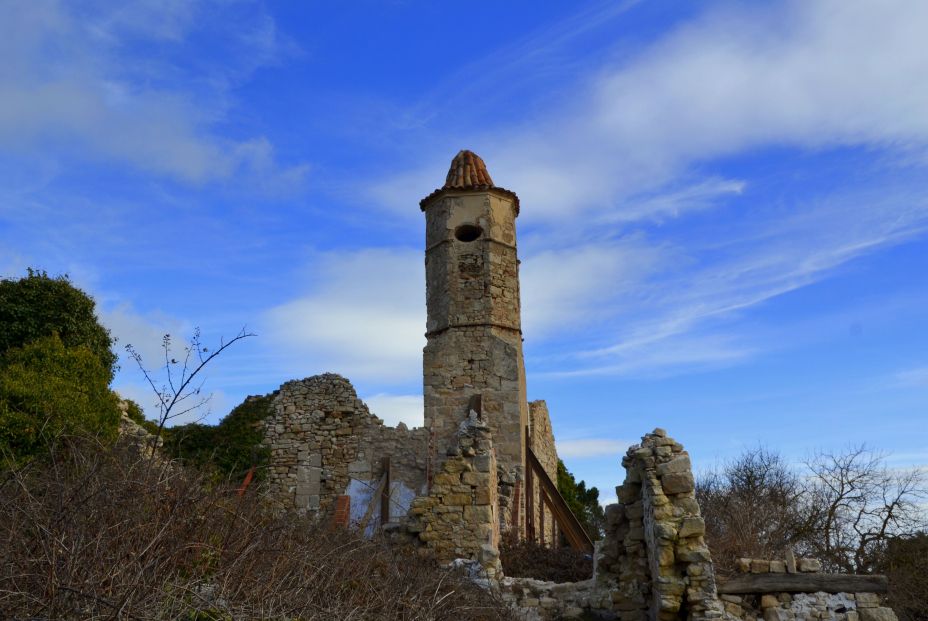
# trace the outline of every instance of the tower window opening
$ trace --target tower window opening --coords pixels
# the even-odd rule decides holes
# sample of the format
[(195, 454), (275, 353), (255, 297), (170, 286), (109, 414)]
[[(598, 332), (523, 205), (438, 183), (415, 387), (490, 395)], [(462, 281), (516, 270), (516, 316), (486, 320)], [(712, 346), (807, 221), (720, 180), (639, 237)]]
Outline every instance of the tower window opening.
[(471, 242), (477, 240), (482, 235), (483, 231), (480, 226), (472, 224), (466, 224), (459, 226), (455, 229), (454, 234), (456, 239), (463, 242)]

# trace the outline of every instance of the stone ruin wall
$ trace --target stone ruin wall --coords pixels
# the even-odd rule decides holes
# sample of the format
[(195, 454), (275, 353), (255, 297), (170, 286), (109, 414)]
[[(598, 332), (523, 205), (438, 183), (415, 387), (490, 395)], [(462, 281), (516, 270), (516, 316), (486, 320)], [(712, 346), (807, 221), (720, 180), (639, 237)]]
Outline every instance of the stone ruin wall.
[[(554, 434), (547, 405), (544, 400), (537, 400), (529, 403), (530, 429), (530, 445), (533, 452), (541, 464), (543, 469), (552, 481), (557, 483), (557, 470), (558, 456), (556, 451)], [(545, 545), (558, 544), (555, 539), (556, 531), (554, 517), (549, 509), (536, 500), (534, 507), (534, 521), (537, 540)], [(536, 484), (536, 498), (537, 500), (537, 482)]]
[[(315, 514), (328, 514), (334, 510), (335, 499), (342, 494), (351, 496), (351, 516), (356, 522), (364, 512), (383, 473), (382, 458), (389, 456), (391, 471), (391, 520), (403, 518), (413, 498), (425, 492), (427, 484), (428, 434), (424, 428), (409, 429), (402, 423), (395, 428), (384, 425), (359, 398), (348, 380), (336, 374), (324, 374), (283, 384), (273, 402), (273, 412), (264, 422), (265, 444), (270, 450), (268, 485), (270, 499), (282, 508)], [(379, 505), (375, 515), (379, 520)]]
[[(460, 423), (429, 488), (428, 437), (426, 429), (388, 428), (358, 398), (349, 381), (337, 375), (326, 374), (284, 384), (274, 399), (274, 413), (265, 420), (265, 441), (271, 452), (268, 480), (270, 497), (282, 508), (321, 515), (333, 511), (336, 497), (351, 494), (354, 522), (367, 507), (382, 472), (381, 457), (391, 457), (391, 519), (402, 523), (401, 534), (418, 542), (443, 563), (464, 558), (478, 568), (484, 582), (498, 586), (503, 596), (528, 620), (577, 618), (588, 612), (623, 621), (673, 621), (722, 619), (726, 621), (895, 621), (896, 617), (875, 592), (739, 592), (737, 578), (718, 585), (704, 535), (705, 527), (696, 498), (689, 456), (682, 446), (659, 429), (643, 437), (622, 459), (627, 477), (616, 490), (619, 502), (606, 508), (606, 537), (597, 544), (594, 577), (588, 581), (561, 584), (501, 575), (498, 550), (504, 487), (490, 423), (473, 412)], [(546, 470), (555, 479), (557, 459), (546, 404), (538, 401), (531, 403), (531, 446)], [(740, 560), (745, 575), (797, 573), (813, 576), (820, 568), (813, 560)], [(553, 523), (546, 515), (545, 529)]]
[[(860, 589), (835, 593), (827, 592), (818, 585), (837, 584), (834, 580), (816, 580), (817, 575), (833, 578), (843, 577), (817, 573), (821, 565), (813, 559), (788, 560), (741, 560), (742, 571), (751, 574), (802, 574), (803, 588), (752, 592), (751, 581), (717, 583), (705, 537), (705, 525), (695, 498), (694, 483), (689, 456), (680, 444), (658, 429), (642, 438), (641, 444), (630, 447), (622, 462), (627, 471), (625, 481), (616, 489), (619, 502), (606, 508), (606, 537), (597, 544), (593, 579), (575, 583), (553, 583), (530, 579), (506, 577), (498, 581), (503, 595), (528, 621), (579, 618), (590, 611), (601, 618), (623, 621), (832, 621), (898, 621), (878, 593)], [(846, 584), (869, 585), (880, 583), (877, 578), (850, 576)]]

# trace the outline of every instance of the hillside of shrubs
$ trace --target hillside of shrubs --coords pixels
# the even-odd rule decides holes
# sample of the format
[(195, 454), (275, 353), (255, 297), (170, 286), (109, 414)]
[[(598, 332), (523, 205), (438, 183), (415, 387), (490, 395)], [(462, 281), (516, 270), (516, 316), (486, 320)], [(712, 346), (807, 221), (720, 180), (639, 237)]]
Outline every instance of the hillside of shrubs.
[[(430, 619), (485, 620), (510, 618), (506, 606), (459, 573), (439, 567), (417, 550), (362, 538), (346, 530), (334, 531), (296, 516), (276, 516), (265, 510), (255, 485), (242, 495), (236, 491), (242, 473), (265, 458), (257, 449), (256, 423), (267, 411), (269, 398), (248, 399), (216, 426), (188, 425), (162, 429), (165, 454), (177, 460), (155, 459), (132, 439), (118, 436), (121, 415), (118, 396), (109, 389), (116, 362), (111, 335), (97, 322), (93, 300), (66, 279), (31, 270), (24, 278), (0, 280), (0, 523), (0, 610), (4, 619), (181, 619), (191, 621), (245, 619)], [(153, 432), (159, 426), (145, 420), (137, 406), (130, 404), (128, 415)]]

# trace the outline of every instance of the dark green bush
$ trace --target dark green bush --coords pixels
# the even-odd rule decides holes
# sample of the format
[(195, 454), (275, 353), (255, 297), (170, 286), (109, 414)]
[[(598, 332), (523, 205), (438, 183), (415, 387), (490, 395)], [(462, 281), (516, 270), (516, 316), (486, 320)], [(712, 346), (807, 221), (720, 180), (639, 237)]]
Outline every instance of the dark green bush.
[(26, 277), (17, 280), (7, 279), (0, 280), (0, 336), (0, 356), (9, 349), (21, 347), (34, 340), (57, 333), (65, 347), (85, 346), (96, 356), (107, 372), (107, 383), (111, 381), (117, 358), (112, 350), (113, 340), (108, 330), (100, 324), (95, 314), (95, 304), (93, 299), (70, 282), (67, 276), (49, 277), (46, 272), (29, 269)]

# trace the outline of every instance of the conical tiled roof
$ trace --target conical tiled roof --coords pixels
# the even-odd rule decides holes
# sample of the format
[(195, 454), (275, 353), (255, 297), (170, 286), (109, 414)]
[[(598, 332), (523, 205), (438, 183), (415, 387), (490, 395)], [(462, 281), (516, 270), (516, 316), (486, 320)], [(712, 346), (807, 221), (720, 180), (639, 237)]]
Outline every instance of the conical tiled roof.
[(443, 189), (460, 188), (469, 188), (484, 186), (493, 187), (493, 182), (486, 168), (484, 160), (470, 150), (461, 150), (452, 161)]
[(446, 191), (486, 191), (491, 190), (508, 195), (513, 200), (517, 215), (519, 210), (519, 201), (517, 196), (514, 192), (495, 186), (483, 160), (476, 154), (468, 150), (461, 150), (452, 161), (444, 185), (434, 191), (420, 202), (420, 207), (424, 210), (426, 205)]

